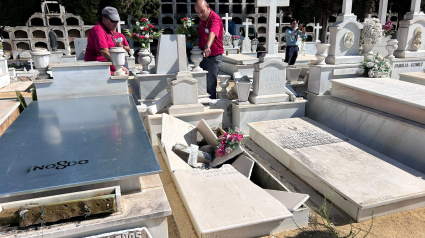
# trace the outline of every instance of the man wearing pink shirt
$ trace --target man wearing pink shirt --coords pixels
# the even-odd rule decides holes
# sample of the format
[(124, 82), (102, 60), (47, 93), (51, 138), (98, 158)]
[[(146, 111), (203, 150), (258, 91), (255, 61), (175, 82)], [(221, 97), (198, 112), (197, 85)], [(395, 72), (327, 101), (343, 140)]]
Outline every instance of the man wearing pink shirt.
[(197, 0), (195, 4), (195, 10), (197, 14), (200, 19), (199, 24), (199, 31), (198, 46), (203, 50), (203, 54), (204, 58), (200, 65), (204, 70), (208, 71), (207, 76), (207, 91), (210, 95), (210, 99), (216, 99), (217, 76), (218, 76), (219, 69), (222, 59), (222, 55), (224, 52), (222, 38), (223, 40), (223, 24), (221, 19), (215, 12), (211, 10), (209, 6), (205, 0)]
[[(118, 13), (116, 8), (112, 7), (105, 7), (102, 11), (102, 18), (101, 22), (97, 22), (95, 26), (90, 30), (88, 35), (86, 51), (84, 59), (86, 61), (106, 61), (111, 62), (111, 58), (109, 53), (109, 49), (113, 47), (123, 47), (127, 52), (131, 51), (129, 45), (124, 35), (116, 31), (117, 24), (120, 20)], [(111, 65), (111, 76), (115, 70), (115, 66)], [(129, 72), (127, 68), (123, 66), (123, 70), (128, 74)]]

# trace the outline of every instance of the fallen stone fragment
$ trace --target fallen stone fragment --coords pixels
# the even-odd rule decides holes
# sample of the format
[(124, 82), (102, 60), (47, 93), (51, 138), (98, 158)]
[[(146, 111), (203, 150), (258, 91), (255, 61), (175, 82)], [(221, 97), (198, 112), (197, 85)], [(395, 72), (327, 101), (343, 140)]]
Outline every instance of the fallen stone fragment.
[[(188, 146), (180, 143), (176, 143), (172, 150), (181, 158), (186, 162), (188, 162), (190, 152)], [(207, 163), (211, 162), (212, 158), (211, 154), (206, 153), (198, 150), (197, 162), (206, 163)]]

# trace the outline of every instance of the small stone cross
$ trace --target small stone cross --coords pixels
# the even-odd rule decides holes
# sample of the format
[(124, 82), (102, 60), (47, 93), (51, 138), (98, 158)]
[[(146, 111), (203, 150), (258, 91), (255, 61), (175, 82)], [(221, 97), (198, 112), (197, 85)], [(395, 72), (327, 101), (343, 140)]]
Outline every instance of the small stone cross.
[(419, 13), (420, 11), (421, 0), (411, 0), (411, 6), (410, 11), (415, 14), (415, 13)]
[(243, 25), (245, 25), (245, 38), (248, 38), (248, 33), (249, 25), (253, 25), (252, 24), (247, 17), (245, 22), (243, 22)]
[(228, 29), (228, 20), (231, 20), (232, 18), (233, 17), (228, 17), (228, 13), (225, 13), (225, 17), (222, 17), (223, 20), (225, 20), (225, 32), (229, 32)]
[(121, 33), (121, 25), (126, 23), (124, 22), (126, 21), (119, 21), (117, 25), (117, 32)]
[(315, 34), (315, 42), (320, 43), (321, 41), (319, 39), (319, 35), (320, 29), (324, 28), (318, 24), (320, 23), (316, 23), (316, 26), (314, 26)]

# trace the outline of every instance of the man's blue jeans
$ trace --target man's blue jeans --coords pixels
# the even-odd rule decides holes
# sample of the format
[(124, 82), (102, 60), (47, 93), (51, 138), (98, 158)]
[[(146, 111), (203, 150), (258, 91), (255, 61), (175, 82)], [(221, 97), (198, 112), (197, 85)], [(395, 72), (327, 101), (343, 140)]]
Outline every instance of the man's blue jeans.
[(288, 65), (294, 65), (298, 56), (298, 52), (299, 50), (298, 46), (288, 46), (287, 45), (285, 54), (285, 58), (284, 62), (288, 63)]
[(207, 93), (210, 94), (210, 98), (212, 99), (216, 99), (217, 75), (218, 77), (219, 70), (222, 60), (222, 55), (220, 54), (221, 55), (207, 57), (203, 59), (204, 60), (200, 63), (200, 67), (207, 71), (208, 71), (207, 76)]

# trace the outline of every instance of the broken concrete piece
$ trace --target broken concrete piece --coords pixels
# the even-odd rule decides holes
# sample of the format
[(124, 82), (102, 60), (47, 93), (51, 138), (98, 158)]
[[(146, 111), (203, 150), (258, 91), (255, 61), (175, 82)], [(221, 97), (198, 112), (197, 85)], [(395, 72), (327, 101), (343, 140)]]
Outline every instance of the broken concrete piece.
[(168, 93), (162, 97), (156, 101), (156, 102), (149, 106), (148, 107), (148, 112), (153, 115), (154, 114), (155, 114), (159, 111), (167, 106), (169, 106), (172, 102), (171, 97), (171, 93)]
[(272, 190), (265, 189), (268, 193), (274, 197), (284, 205), (288, 210), (292, 212), (298, 209), (303, 204), (308, 200), (309, 196), (310, 195), (298, 193), (293, 193), (284, 191)]
[(198, 124), (196, 128), (201, 134), (208, 144), (212, 146), (217, 146), (217, 137), (216, 135), (204, 119), (201, 119)]
[(195, 167), (197, 164), (198, 151), (199, 147), (197, 145), (191, 144), (189, 148), (189, 152), (188, 163), (190, 166)]
[[(176, 143), (174, 147), (172, 149), (174, 153), (175, 153), (181, 158), (187, 162), (188, 162), (189, 158), (190, 151), (188, 146), (185, 145), (180, 143)], [(206, 163), (211, 163), (209, 162), (213, 159), (212, 158), (211, 154), (208, 154), (204, 152), (198, 150), (198, 153), (197, 162)]]
[(215, 147), (211, 145), (206, 145), (201, 147), (200, 146), (199, 150), (206, 153), (210, 154), (214, 154), (215, 152)]
[(244, 155), (241, 155), (231, 164), (235, 169), (248, 178), (250, 178), (254, 165), (254, 161), (253, 161)]
[(68, 219), (76, 217), (88, 216), (107, 213), (113, 213), (117, 211), (115, 199), (115, 194), (101, 196), (69, 201), (43, 205), (31, 205), (20, 208), (17, 213), (20, 227), (50, 222), (56, 222), (60, 220)]

